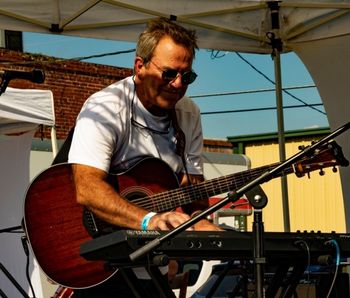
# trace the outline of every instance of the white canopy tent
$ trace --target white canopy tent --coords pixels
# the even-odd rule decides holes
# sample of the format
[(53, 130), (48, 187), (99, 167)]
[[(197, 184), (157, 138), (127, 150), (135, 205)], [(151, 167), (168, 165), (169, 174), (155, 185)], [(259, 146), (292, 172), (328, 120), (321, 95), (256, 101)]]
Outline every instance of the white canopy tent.
[(322, 39), (349, 34), (349, 28), (347, 24), (350, 5), (349, 0), (309, 0), (297, 2), (291, 0), (275, 1), (253, 0), (179, 0), (175, 1), (159, 0), (144, 1), (140, 0), (77, 0), (73, 1), (65, 0), (2, 0), (0, 4), (0, 28), (12, 30), (49, 33), (129, 41), (136, 41), (139, 34), (148, 20), (159, 16), (170, 17), (187, 26), (192, 27), (197, 30), (199, 37), (199, 44), (201, 48), (257, 53), (271, 53), (270, 40), (267, 33), (272, 31), (271, 10), (276, 11), (280, 24), (280, 31), (276, 32), (283, 42), (283, 52), (294, 50), (296, 44)]
[[(32, 137), (40, 124), (52, 127), (52, 132), (53, 147), (56, 147), (54, 130), (55, 118), (54, 114), (53, 95), (51, 91), (47, 90), (34, 90), (16, 89), (8, 87), (5, 93), (1, 94), (0, 99), (0, 185), (1, 192), (0, 201), (0, 229), (4, 233), (0, 233), (0, 262), (2, 265), (0, 272), (0, 289), (9, 297), (19, 297), (19, 292), (9, 278), (6, 278), (5, 271), (8, 271), (25, 291), (29, 293), (29, 285), (26, 279), (26, 257), (21, 242), (22, 235), (8, 232), (14, 231), (21, 225), (21, 221), (23, 217), (23, 202), (25, 193), (30, 181), (30, 153), (32, 142)], [(39, 281), (39, 269), (37, 265), (33, 265), (34, 257), (30, 256), (30, 273), (34, 280)], [(39, 294), (42, 292), (40, 283), (34, 283), (35, 292)]]

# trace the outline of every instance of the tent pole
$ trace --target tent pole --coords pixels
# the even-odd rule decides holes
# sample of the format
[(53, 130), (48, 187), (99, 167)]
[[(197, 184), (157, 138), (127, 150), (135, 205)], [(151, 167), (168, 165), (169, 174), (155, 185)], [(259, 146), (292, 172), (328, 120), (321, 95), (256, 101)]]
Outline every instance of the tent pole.
[(55, 126), (52, 126), (51, 129), (51, 140), (53, 156), (54, 159), (57, 154), (58, 152), (57, 138), (56, 135), (56, 131)]
[[(279, 10), (280, 6), (280, 1), (273, 0), (267, 2), (269, 8), (271, 13), (271, 31), (267, 33), (267, 38), (270, 40), (272, 48), (272, 57), (274, 61), (274, 66), (276, 93), (277, 118), (278, 128), (278, 138), (280, 161), (283, 162), (286, 160), (285, 148), (284, 127), (283, 105), (282, 90), (281, 70), (280, 53), (282, 52), (283, 44), (279, 34), (280, 28), (280, 17)], [(282, 204), (283, 210), (284, 232), (290, 232), (289, 204), (288, 194), (288, 190), (287, 177), (282, 175), (281, 180), (281, 184)]]
[[(278, 131), (278, 135), (279, 153), (280, 161), (282, 162), (286, 160), (285, 148), (284, 125), (283, 104), (282, 89), (281, 70), (280, 53), (277, 49), (273, 54), (275, 75), (276, 89), (276, 99), (277, 113)], [(282, 176), (281, 180), (282, 202), (283, 210), (284, 232), (290, 232), (289, 204), (288, 193), (288, 189), (287, 176)]]

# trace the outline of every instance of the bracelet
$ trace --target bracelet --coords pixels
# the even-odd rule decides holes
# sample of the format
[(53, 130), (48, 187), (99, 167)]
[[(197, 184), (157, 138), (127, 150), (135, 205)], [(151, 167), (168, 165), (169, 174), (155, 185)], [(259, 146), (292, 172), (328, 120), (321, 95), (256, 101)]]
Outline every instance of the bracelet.
[(152, 212), (150, 212), (144, 216), (141, 222), (141, 230), (146, 231), (148, 227), (149, 222), (152, 217), (158, 213)]

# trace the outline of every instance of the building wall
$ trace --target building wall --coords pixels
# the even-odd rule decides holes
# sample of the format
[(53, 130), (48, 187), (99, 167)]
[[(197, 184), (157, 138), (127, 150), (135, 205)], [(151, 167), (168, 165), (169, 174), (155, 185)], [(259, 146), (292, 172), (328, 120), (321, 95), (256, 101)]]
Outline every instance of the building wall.
[[(5, 49), (0, 49), (0, 71), (12, 70), (29, 72), (35, 68), (44, 70), (45, 76), (45, 82), (41, 84), (36, 84), (26, 80), (11, 80), (8, 86), (15, 88), (32, 89), (43, 89), (52, 91), (54, 99), (56, 123), (57, 139), (65, 139), (70, 129), (74, 124), (77, 115), (86, 99), (92, 94), (114, 82), (124, 78), (132, 74), (132, 69), (109, 66), (70, 60), (62, 60), (46, 56), (29, 54)], [(43, 137), (50, 139), (50, 132), (49, 128), (45, 128)], [(41, 137), (40, 131), (35, 137)]]
[[(290, 230), (295, 231), (300, 230), (329, 232), (333, 231), (340, 232), (346, 232), (343, 198), (339, 173), (333, 173), (331, 168), (326, 168), (325, 175), (320, 176), (318, 171), (312, 172), (309, 179), (307, 176), (299, 178), (294, 174), (287, 175), (288, 187), (290, 226)], [(266, 231), (284, 231), (282, 198), (281, 197), (281, 178), (276, 178), (262, 185), (263, 188), (268, 197), (268, 204), (263, 210), (263, 218)], [(262, 166), (272, 164), (279, 160), (279, 151), (277, 142), (251, 142), (245, 146), (245, 154), (251, 159), (251, 169)], [(296, 138), (286, 142), (286, 156), (287, 158), (297, 153), (300, 145), (310, 145), (311, 139)], [(248, 218), (248, 228), (251, 228), (252, 218)]]
[[(42, 84), (35, 84), (25, 80), (11, 80), (9, 86), (15, 88), (47, 89), (53, 92), (56, 122), (57, 139), (61, 141), (65, 139), (70, 129), (74, 124), (76, 117), (85, 101), (90, 95), (114, 82), (122, 79), (132, 74), (132, 69), (116, 67), (98, 64), (69, 60), (62, 60), (47, 56), (30, 54), (0, 48), (0, 71), (9, 70), (23, 71), (27, 72), (35, 68), (42, 69), (45, 74), (45, 82)], [(232, 153), (232, 144), (224, 140), (204, 140), (204, 151), (211, 152)], [(45, 128), (43, 138), (50, 139), (50, 132), (49, 128)], [(41, 131), (36, 134), (37, 139), (42, 138)]]

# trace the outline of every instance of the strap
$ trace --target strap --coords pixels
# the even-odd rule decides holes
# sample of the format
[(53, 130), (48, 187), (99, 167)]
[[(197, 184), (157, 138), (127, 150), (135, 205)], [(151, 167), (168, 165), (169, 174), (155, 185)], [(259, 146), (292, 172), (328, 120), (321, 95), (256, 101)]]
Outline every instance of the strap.
[(68, 161), (68, 155), (70, 148), (74, 132), (74, 125), (70, 130), (68, 135), (64, 142), (59, 151), (55, 157), (52, 163), (52, 165), (54, 165), (60, 163), (64, 163)]
[(181, 158), (185, 172), (187, 178), (190, 185), (192, 184), (189, 175), (186, 164), (185, 154), (186, 140), (185, 135), (183, 131), (179, 125), (177, 119), (176, 110), (172, 109), (170, 114), (173, 125), (175, 132), (175, 137), (177, 141), (176, 148), (176, 154), (178, 154)]

